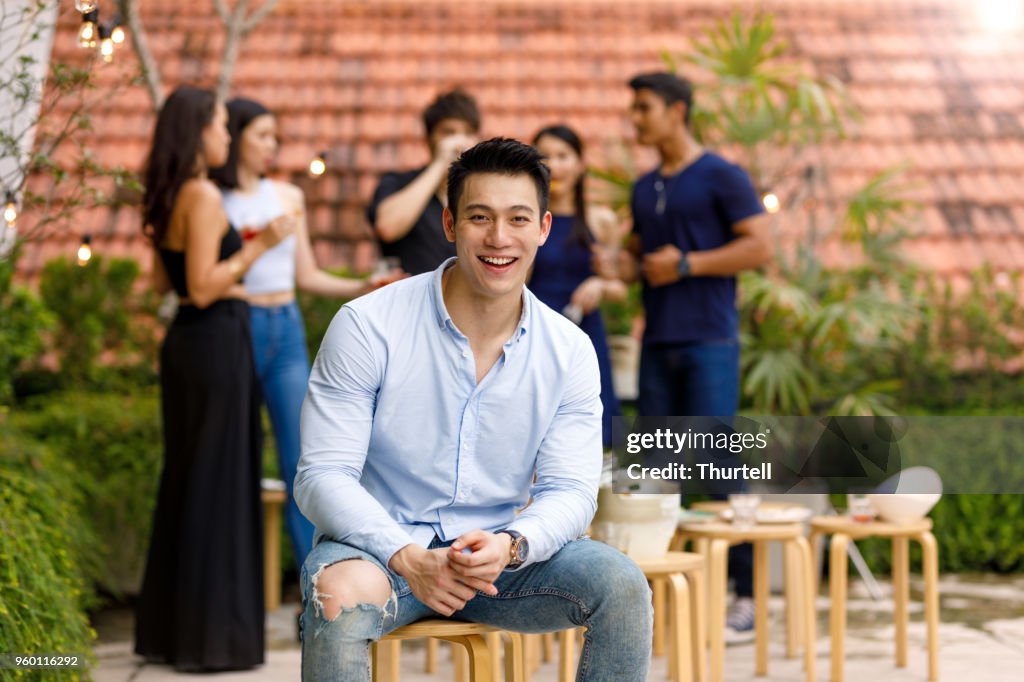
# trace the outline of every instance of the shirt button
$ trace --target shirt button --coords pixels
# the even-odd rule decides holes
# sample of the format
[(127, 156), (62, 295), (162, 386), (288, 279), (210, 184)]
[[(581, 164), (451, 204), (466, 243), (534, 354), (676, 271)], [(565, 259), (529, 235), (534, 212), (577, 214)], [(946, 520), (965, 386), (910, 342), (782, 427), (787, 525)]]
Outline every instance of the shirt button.
[(468, 358), (468, 351), (463, 351), (462, 353), (462, 357), (464, 358)]

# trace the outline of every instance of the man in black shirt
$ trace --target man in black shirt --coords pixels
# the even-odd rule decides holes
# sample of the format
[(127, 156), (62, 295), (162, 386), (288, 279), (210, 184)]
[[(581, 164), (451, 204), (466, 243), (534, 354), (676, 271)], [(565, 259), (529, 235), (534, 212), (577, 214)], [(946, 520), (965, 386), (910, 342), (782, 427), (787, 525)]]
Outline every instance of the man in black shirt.
[(474, 145), (480, 126), (480, 114), (474, 99), (466, 93), (457, 89), (439, 96), (423, 113), (426, 137), (431, 153), (431, 162), (425, 167), (406, 172), (388, 172), (382, 176), (367, 211), (368, 220), (378, 236), (383, 257), (398, 257), (403, 270), (414, 275), (434, 270), (446, 259), (456, 255), (454, 245), (445, 238), (442, 222), (442, 213), (445, 206), (448, 167), (464, 150)]

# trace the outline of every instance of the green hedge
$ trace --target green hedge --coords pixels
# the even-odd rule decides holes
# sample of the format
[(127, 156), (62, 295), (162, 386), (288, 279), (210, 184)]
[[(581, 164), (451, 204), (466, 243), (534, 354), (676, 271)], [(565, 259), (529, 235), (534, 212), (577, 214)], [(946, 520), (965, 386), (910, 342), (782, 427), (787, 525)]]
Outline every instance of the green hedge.
[(136, 592), (140, 583), (162, 462), (162, 444), (158, 390), (149, 388), (130, 395), (111, 393), (65, 392), (38, 398), (16, 417), (19, 429), (51, 450), (76, 472), (75, 485), (81, 496), (82, 525), (88, 525), (99, 541), (95, 551), (102, 559), (99, 572), (91, 576), (98, 588), (116, 595)]
[[(929, 515), (933, 520), (933, 532), (938, 543), (940, 572), (982, 572), (1011, 573), (1024, 572), (1024, 545), (1020, 540), (1024, 535), (1024, 496), (1007, 494), (979, 495), (945, 495)], [(887, 575), (891, 572), (891, 542), (880, 539), (869, 539), (857, 543), (872, 571)], [(915, 544), (911, 544), (911, 569), (919, 572), (921, 565), (920, 548)]]
[[(8, 421), (0, 421), (0, 653), (53, 653), (82, 655), (90, 665), (94, 662), (90, 647), (95, 635), (89, 624), (85, 609), (95, 602), (89, 576), (98, 574), (97, 539), (81, 511), (85, 502), (74, 466), (44, 447), (18, 434)], [(88, 671), (48, 670), (45, 678), (58, 680), (89, 679)], [(7, 671), (4, 679), (40, 679), (38, 671)]]

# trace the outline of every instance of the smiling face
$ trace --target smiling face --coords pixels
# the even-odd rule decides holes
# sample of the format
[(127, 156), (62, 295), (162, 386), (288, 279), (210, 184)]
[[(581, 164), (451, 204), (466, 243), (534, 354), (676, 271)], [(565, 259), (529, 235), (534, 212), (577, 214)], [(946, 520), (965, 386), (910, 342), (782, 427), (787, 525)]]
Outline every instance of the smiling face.
[(542, 135), (537, 141), (535, 146), (545, 157), (545, 164), (551, 169), (551, 193), (553, 197), (571, 193), (585, 169), (582, 160), (573, 147), (567, 142), (553, 135)]
[(546, 240), (550, 230), (551, 218), (550, 212), (540, 213), (537, 186), (528, 174), (509, 175), (490, 173), (477, 173), (466, 177), (455, 215), (446, 207), (444, 214), (444, 225), (447, 238), (456, 245), (458, 274), (474, 297), (495, 301), (506, 298), (518, 300), (538, 249)]
[(278, 148), (276, 120), (272, 114), (263, 114), (253, 119), (242, 131), (239, 143), (238, 159), (239, 165), (258, 175), (264, 175), (270, 167)]

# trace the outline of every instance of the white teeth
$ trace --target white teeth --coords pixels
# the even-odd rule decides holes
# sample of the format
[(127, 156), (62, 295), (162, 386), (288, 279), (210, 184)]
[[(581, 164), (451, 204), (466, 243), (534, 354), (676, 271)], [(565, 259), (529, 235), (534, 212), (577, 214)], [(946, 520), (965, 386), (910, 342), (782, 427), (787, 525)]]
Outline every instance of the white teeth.
[(483, 257), (480, 258), (485, 262), (495, 265), (506, 265), (513, 262), (516, 259), (512, 258)]

